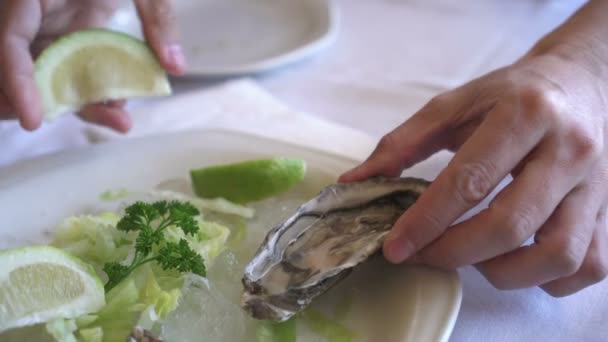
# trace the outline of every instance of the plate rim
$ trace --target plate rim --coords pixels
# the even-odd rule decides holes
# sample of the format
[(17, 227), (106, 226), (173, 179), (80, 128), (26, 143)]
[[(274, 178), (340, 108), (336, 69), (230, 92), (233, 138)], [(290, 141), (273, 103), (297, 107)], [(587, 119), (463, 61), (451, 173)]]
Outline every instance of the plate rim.
[[(172, 79), (179, 80), (189, 80), (227, 78), (243, 76), (254, 76), (282, 68), (300, 61), (330, 46), (337, 38), (339, 31), (342, 16), (339, 6), (334, 0), (317, 0), (318, 4), (316, 13), (323, 12), (325, 26), (323, 31), (314, 38), (294, 48), (285, 50), (268, 58), (261, 58), (254, 62), (249, 63), (235, 64), (231, 66), (200, 67), (193, 70), (186, 66), (184, 73), (178, 76), (168, 76)], [(109, 29), (126, 33), (143, 40), (143, 31), (134, 4), (130, 1), (123, 0), (122, 4), (104, 26)], [(179, 6), (179, 2), (175, 2), (174, 7)], [(182, 46), (185, 40), (181, 38)], [(185, 64), (189, 64), (187, 58)]]
[(329, 151), (325, 151), (317, 148), (293, 142), (287, 142), (251, 132), (243, 132), (225, 128), (213, 127), (203, 128), (192, 128), (169, 132), (158, 132), (137, 136), (99, 142), (92, 144), (75, 147), (29, 158), (20, 160), (12, 164), (0, 167), (0, 190), (14, 183), (6, 178), (16, 177), (22, 179), (26, 177), (19, 177), (24, 176), (23, 169), (32, 170), (36, 171), (36, 165), (42, 163), (55, 160), (64, 157), (69, 157), (76, 158), (82, 154), (105, 149), (112, 148), (113, 145), (119, 147), (132, 142), (142, 142), (149, 140), (178, 138), (183, 135), (212, 134), (246, 137), (283, 145), (294, 149), (298, 149), (313, 153), (322, 154), (326, 157), (337, 158), (353, 163), (360, 163), (364, 159), (357, 159)]
[(453, 293), (454, 293), (452, 306), (451, 304), (450, 309), (446, 313), (447, 318), (445, 322), (446, 328), (440, 333), (439, 341), (444, 342), (448, 342), (452, 334), (456, 324), (462, 305), (462, 299), (464, 290), (463, 288), (463, 284), (460, 273), (456, 270), (452, 270), (450, 273), (452, 280)]
[(252, 75), (264, 73), (290, 65), (314, 54), (330, 46), (337, 38), (341, 21), (341, 15), (339, 7), (335, 1), (329, 0), (320, 0), (319, 3), (322, 3), (327, 14), (327, 25), (324, 32), (315, 39), (290, 50), (287, 50), (272, 57), (261, 59), (255, 62), (223, 67), (198, 68), (192, 71), (187, 68), (184, 74), (178, 77), (182, 79), (194, 79), (204, 77), (233, 77), (247, 75)]

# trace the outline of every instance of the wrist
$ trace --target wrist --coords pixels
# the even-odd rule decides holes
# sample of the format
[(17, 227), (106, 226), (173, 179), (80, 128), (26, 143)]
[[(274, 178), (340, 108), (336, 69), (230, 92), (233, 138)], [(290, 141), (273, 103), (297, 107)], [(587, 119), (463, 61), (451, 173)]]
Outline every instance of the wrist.
[(608, 14), (608, 0), (590, 0), (559, 27), (545, 36), (525, 55), (522, 59), (544, 56), (551, 56), (582, 67), (597, 77), (608, 82), (608, 23), (605, 19)]
[(558, 59), (570, 64), (578, 66), (605, 82), (608, 82), (608, 40), (603, 40), (590, 36), (573, 33), (565, 37), (553, 37), (549, 36), (537, 43), (522, 59), (550, 56)]

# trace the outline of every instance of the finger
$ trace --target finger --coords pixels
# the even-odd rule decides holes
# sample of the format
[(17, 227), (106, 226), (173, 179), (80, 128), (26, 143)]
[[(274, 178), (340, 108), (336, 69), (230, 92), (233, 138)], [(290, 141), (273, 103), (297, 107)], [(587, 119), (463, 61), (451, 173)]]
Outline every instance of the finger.
[(532, 121), (525, 116), (515, 114), (511, 106), (498, 104), (488, 115), (471, 137), (463, 145), (448, 165), (437, 178), (412, 206), (400, 217), (387, 237), (384, 244), (384, 253), (387, 259), (393, 262), (401, 262), (439, 237), (451, 223), (486, 197), (507, 175), (539, 142), (546, 133), (546, 125), (540, 121)]
[(522, 247), (508, 253), (478, 264), (477, 267), (480, 271), (497, 289), (511, 289), (531, 287), (546, 283), (559, 278), (568, 276), (574, 273), (579, 269), (589, 247), (595, 226), (596, 217), (602, 197), (600, 191), (594, 190), (589, 186), (582, 186), (574, 189), (562, 202), (550, 218), (541, 228), (536, 235), (534, 244)]
[(80, 116), (86, 121), (108, 127), (119, 132), (125, 133), (129, 131), (132, 124), (128, 113), (123, 109), (124, 101), (114, 101), (106, 103), (86, 105), (80, 113)]
[(144, 34), (147, 40), (157, 55), (161, 63), (166, 70), (175, 75), (182, 75), (185, 69), (185, 58), (178, 40), (178, 35), (175, 17), (169, 0), (135, 0), (137, 10), (142, 22)]
[(5, 0), (0, 13), (0, 86), (24, 129), (33, 130), (40, 126), (42, 118), (42, 107), (39, 93), (34, 78), (34, 68), (32, 58), (29, 51), (29, 45), (38, 31), (41, 19), (40, 1), (28, 0)]
[(103, 105), (111, 107), (120, 108), (124, 108), (125, 104), (126, 106), (127, 101), (123, 99), (119, 100), (111, 100), (105, 101), (101, 103), (97, 103), (100, 105)]
[(343, 182), (359, 181), (374, 176), (381, 175), (391, 177), (396, 177), (405, 169), (425, 159), (442, 148), (452, 145), (451, 136), (456, 134), (456, 129), (463, 123), (461, 119), (467, 115), (462, 111), (469, 109), (463, 104), (470, 101), (471, 95), (474, 91), (474, 84), (470, 84), (436, 97), (429, 102), (409, 119), (382, 138), (374, 150), (365, 162), (340, 176), (338, 181)]
[(555, 297), (562, 297), (572, 294), (601, 281), (608, 275), (608, 231), (606, 221), (605, 209), (602, 209), (598, 216), (593, 236), (588, 250), (584, 260), (579, 270), (571, 276), (551, 281), (541, 286), (543, 290)]
[[(65, 1), (41, 1), (43, 17), (56, 17), (51, 20), (44, 20), (37, 36), (30, 46), (30, 50), (33, 56), (37, 57), (42, 51), (61, 36), (68, 33), (84, 29), (99, 28), (104, 28), (120, 4), (121, 0), (87, 1), (70, 1), (68, 5)], [(62, 18), (56, 19), (61, 13)]]
[[(420, 262), (444, 268), (456, 268), (461, 266), (475, 264), (509, 252), (519, 247), (532, 236), (548, 219), (565, 196), (569, 193), (579, 180), (573, 175), (578, 173), (571, 163), (575, 156), (563, 152), (561, 147), (557, 146), (553, 139), (546, 139), (533, 153), (511, 184), (501, 191), (485, 210), (465, 221), (453, 226), (439, 238), (421, 251), (417, 257)], [(497, 151), (498, 153), (509, 153), (505, 151)], [(578, 168), (584, 169), (584, 164)]]
[[(391, 132), (385, 135), (379, 142), (375, 149), (370, 156), (365, 162), (340, 176), (338, 182), (350, 182), (362, 180), (375, 176), (397, 177), (401, 174), (402, 170), (424, 159), (440, 149), (442, 143), (441, 138), (436, 138), (439, 128), (437, 124), (425, 121), (424, 116), (414, 116)], [(417, 133), (411, 134), (412, 130)]]
[(14, 113), (9, 101), (8, 100), (0, 90), (0, 118), (5, 119), (9, 119), (15, 118)]

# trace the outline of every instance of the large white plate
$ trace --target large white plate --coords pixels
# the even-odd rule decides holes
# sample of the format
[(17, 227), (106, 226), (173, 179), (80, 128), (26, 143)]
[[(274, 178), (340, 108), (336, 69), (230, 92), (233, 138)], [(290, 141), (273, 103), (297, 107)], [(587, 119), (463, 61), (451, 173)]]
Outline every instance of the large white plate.
[[(331, 44), (337, 35), (339, 17), (336, 5), (330, 0), (174, 0), (173, 4), (184, 50), (188, 63), (186, 76), (232, 76), (264, 72), (287, 65), (314, 54)], [(141, 37), (141, 30), (131, 1), (127, 1), (108, 25), (112, 28), (124, 31)]]
[[(175, 178), (188, 178), (188, 169), (219, 163), (278, 155), (305, 158), (310, 169), (304, 184), (315, 194), (321, 185), (333, 181), (342, 172), (355, 165), (356, 161), (337, 156), (248, 135), (217, 131), (197, 131), (108, 143), (72, 152), (66, 152), (20, 163), (0, 171), (0, 205), (3, 225), (0, 231), (0, 248), (47, 242), (54, 226), (65, 217), (87, 211), (98, 203), (98, 195), (105, 190), (123, 187), (134, 189), (148, 189), (165, 180)], [(356, 271), (343, 283), (331, 290), (324, 298), (330, 301), (333, 294), (341, 292), (345, 287), (357, 285), (358, 297), (354, 317), (363, 334), (370, 337), (364, 341), (446, 341), (450, 335), (460, 307), (462, 291), (458, 274), (420, 267), (390, 265), (381, 258), (376, 258)]]

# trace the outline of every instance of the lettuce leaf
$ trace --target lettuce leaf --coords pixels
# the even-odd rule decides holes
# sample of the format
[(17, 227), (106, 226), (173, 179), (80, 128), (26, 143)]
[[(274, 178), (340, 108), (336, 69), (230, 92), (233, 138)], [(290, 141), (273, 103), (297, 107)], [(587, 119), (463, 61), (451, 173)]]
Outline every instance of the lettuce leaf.
[(79, 331), (79, 340), (83, 342), (103, 342), (103, 329), (100, 327), (95, 327), (93, 328), (83, 329)]
[(175, 281), (176, 278), (168, 277), (174, 281), (166, 281), (165, 285), (170, 287), (168, 289), (162, 288), (156, 275), (152, 268), (145, 265), (123, 281), (109, 292), (106, 296), (106, 305), (95, 315), (84, 316), (78, 320), (81, 336), (84, 332), (90, 336), (100, 336), (96, 331), (101, 331), (102, 341), (125, 341), (142, 315), (151, 307), (158, 319), (162, 319), (169, 313), (177, 308), (181, 294), (181, 288), (183, 280)]
[(99, 199), (103, 201), (114, 201), (125, 197), (128, 196), (129, 192), (127, 189), (123, 188), (118, 188), (120, 189), (115, 189), (106, 191), (102, 193), (99, 195)]
[[(90, 342), (125, 341), (143, 315), (149, 314), (146, 318), (161, 321), (179, 306), (185, 279), (178, 271), (165, 271), (154, 262), (141, 266), (128, 277), (106, 294), (106, 305), (97, 313), (80, 317), (72, 321), (59, 321), (51, 323), (47, 328), (57, 342), (71, 342), (76, 340)], [(82, 215), (68, 218), (61, 223), (55, 233), (52, 245), (59, 247), (93, 265), (100, 273), (104, 264), (110, 262), (128, 262), (134, 255), (134, 241), (137, 234), (119, 231), (116, 226), (121, 217), (115, 213), (105, 213), (100, 215)], [(196, 218), (200, 230), (195, 235), (185, 235), (181, 229), (169, 226), (164, 232), (166, 241), (177, 242), (181, 239), (185, 239), (193, 250), (200, 254), (208, 267), (220, 253), (224, 251), (231, 234), (230, 229), (220, 223), (205, 221), (202, 215)], [(234, 213), (235, 210), (245, 216), (252, 215), (248, 208), (216, 201), (210, 206)], [(209, 206), (210, 201), (193, 198), (201, 206)], [(164, 193), (163, 196), (176, 196)], [(154, 316), (149, 316), (152, 311)]]
[[(255, 213), (254, 209), (230, 201), (222, 198), (212, 199), (205, 199), (197, 197), (181, 192), (169, 190), (136, 191), (132, 191), (127, 193), (122, 189), (106, 191), (110, 194), (116, 193), (121, 194), (118, 199), (131, 201), (135, 201), (139, 200), (143, 201), (172, 200), (187, 201), (203, 212), (213, 212), (239, 216), (245, 218), (252, 218)], [(105, 196), (106, 200), (111, 200), (113, 196)]]
[(133, 279), (126, 279), (106, 294), (106, 305), (95, 315), (89, 315), (81, 317), (76, 320), (79, 329), (78, 333), (82, 341), (101, 342), (125, 341), (129, 335), (137, 318), (137, 314), (130, 309), (138, 302), (140, 295)]
[(47, 332), (58, 342), (77, 342), (76, 338), (73, 333), (77, 330), (77, 326), (74, 320), (61, 319), (57, 319), (47, 323), (45, 326)]
[(61, 248), (67, 252), (76, 256), (100, 269), (107, 262), (115, 262), (120, 261), (126, 258), (131, 248), (134, 237), (132, 233), (123, 232), (116, 229), (116, 225), (120, 217), (113, 213), (105, 213), (97, 216), (91, 215), (86, 215), (69, 217), (60, 224), (55, 233), (51, 245)]
[(134, 276), (144, 281), (138, 286), (139, 290), (139, 299), (137, 303), (130, 308), (133, 310), (144, 312), (143, 311), (152, 306), (158, 318), (163, 319), (170, 313), (176, 309), (182, 294), (181, 289), (183, 285), (183, 279), (178, 273), (173, 277), (168, 276), (162, 277), (158, 277), (155, 273), (164, 272), (158, 267), (155, 272), (152, 268), (145, 265)]
[(193, 236), (184, 234), (181, 229), (174, 227), (167, 228), (164, 233), (167, 241), (173, 242), (177, 242), (181, 239), (185, 239), (191, 248), (202, 256), (208, 269), (213, 261), (226, 247), (226, 243), (230, 235), (230, 229), (218, 223), (205, 221), (201, 218), (198, 218), (199, 231)]

